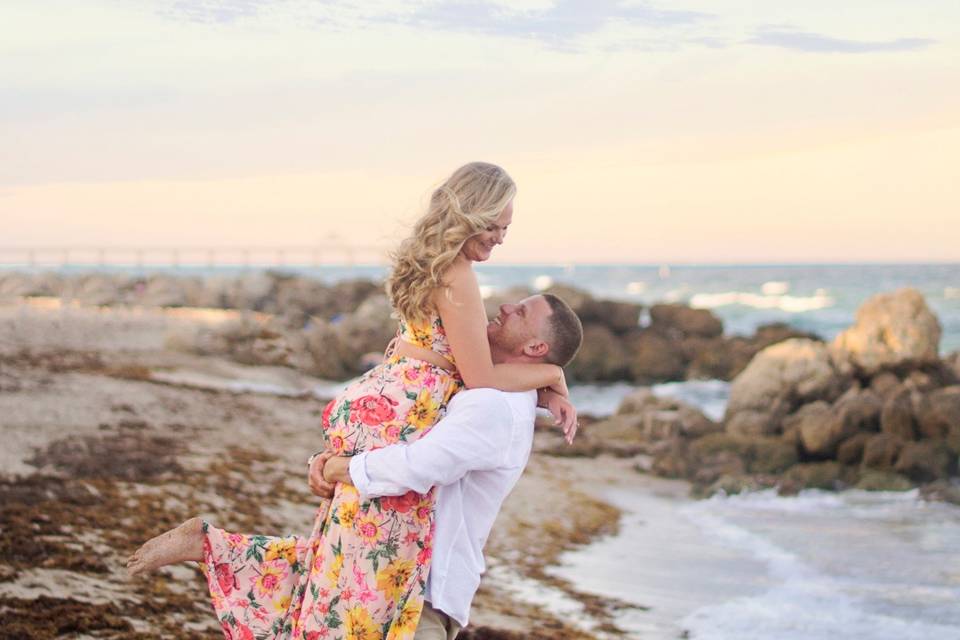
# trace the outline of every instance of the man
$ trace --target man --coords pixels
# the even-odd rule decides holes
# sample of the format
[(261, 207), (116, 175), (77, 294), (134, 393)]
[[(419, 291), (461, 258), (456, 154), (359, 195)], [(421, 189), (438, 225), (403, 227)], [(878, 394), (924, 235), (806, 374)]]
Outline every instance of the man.
[[(447, 415), (426, 435), (412, 444), (398, 444), (348, 457), (321, 455), (310, 466), (310, 485), (316, 494), (325, 495), (336, 481), (356, 485), (362, 500), (386, 496), (398, 496), (409, 492), (424, 493), (436, 485), (435, 528), (431, 565), (423, 613), (414, 640), (452, 640), (468, 622), (469, 608), (485, 566), (482, 550), (503, 501), (518, 480), (528, 460), (532, 445), (537, 392), (508, 393), (492, 389), (472, 389), (459, 392), (449, 403)], [(549, 362), (565, 366), (574, 356), (582, 341), (582, 329), (579, 319), (561, 299), (549, 294), (531, 296), (515, 304), (504, 304), (486, 328), (494, 363), (536, 363)]]

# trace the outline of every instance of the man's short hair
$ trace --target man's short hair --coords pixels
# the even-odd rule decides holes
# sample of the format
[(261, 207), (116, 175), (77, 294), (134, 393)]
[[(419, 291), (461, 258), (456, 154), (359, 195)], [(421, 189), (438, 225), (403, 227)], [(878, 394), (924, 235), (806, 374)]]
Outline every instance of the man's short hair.
[(572, 361), (581, 346), (583, 335), (583, 331), (581, 322), (570, 306), (557, 296), (544, 292), (543, 296), (550, 306), (552, 312), (547, 320), (549, 335), (546, 340), (549, 346), (549, 350), (545, 358), (546, 362), (564, 367)]

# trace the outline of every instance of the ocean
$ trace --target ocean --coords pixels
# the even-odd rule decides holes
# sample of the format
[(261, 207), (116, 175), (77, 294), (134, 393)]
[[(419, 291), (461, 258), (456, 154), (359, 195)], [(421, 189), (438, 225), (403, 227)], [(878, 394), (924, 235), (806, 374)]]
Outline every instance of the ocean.
[[(759, 324), (781, 321), (829, 340), (852, 323), (858, 307), (873, 294), (910, 286), (919, 290), (942, 324), (941, 354), (960, 349), (960, 263), (924, 264), (660, 265), (476, 265), (482, 290), (487, 294), (515, 286), (524, 286), (537, 291), (558, 282), (585, 289), (595, 296), (641, 303), (678, 302), (711, 310), (723, 320), (726, 334), (751, 334)], [(192, 265), (135, 267), (127, 264), (100, 267), (80, 266), (56, 267), (56, 272), (73, 273), (96, 270), (131, 273), (163, 272), (193, 276), (236, 275), (256, 268), (310, 276), (326, 282), (362, 277), (377, 279), (384, 278), (386, 267), (375, 265), (297, 265), (248, 267)]]

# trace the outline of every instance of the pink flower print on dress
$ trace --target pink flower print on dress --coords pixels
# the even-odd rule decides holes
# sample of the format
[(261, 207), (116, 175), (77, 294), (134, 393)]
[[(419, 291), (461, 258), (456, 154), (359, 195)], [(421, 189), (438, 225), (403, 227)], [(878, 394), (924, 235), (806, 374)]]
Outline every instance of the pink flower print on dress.
[(235, 589), (239, 588), (236, 577), (229, 564), (225, 563), (218, 563), (214, 565), (217, 582), (225, 596), (229, 596)]
[(351, 404), (351, 420), (360, 422), (368, 426), (377, 426), (387, 421), (393, 420), (397, 417), (393, 407), (397, 405), (397, 401), (386, 396), (367, 395), (356, 399)]

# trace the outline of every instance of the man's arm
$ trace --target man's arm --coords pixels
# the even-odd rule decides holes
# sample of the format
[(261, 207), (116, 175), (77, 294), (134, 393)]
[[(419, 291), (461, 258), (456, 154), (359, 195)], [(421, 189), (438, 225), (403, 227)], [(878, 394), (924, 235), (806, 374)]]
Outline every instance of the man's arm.
[(353, 483), (363, 497), (376, 497), (388, 495), (400, 495), (409, 491), (424, 493), (433, 486), (452, 483), (470, 471), (495, 468), (503, 465), (508, 457), (513, 437), (513, 414), (507, 401), (500, 392), (489, 388), (460, 392), (469, 395), (459, 399), (444, 418), (425, 436), (411, 444), (396, 444), (348, 458), (336, 457), (329, 460), (323, 471), (325, 479)]

